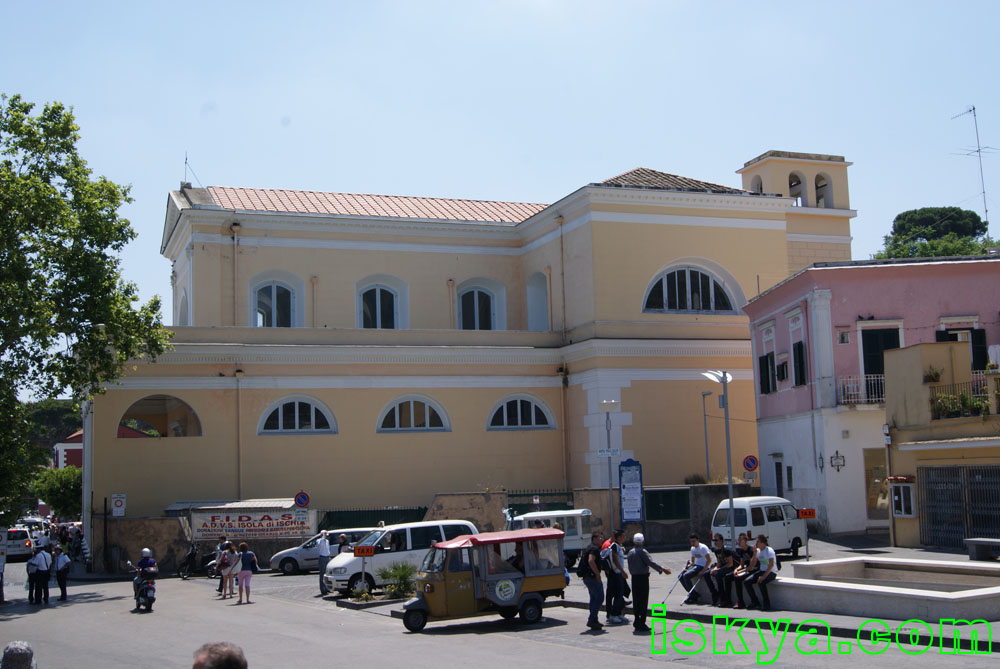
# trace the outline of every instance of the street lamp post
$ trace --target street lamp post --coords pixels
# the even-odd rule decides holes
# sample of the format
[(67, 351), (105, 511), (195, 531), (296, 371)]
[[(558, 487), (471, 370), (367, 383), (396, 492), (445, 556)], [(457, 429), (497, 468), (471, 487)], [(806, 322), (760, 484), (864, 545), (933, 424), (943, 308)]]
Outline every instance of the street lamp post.
[(705, 446), (706, 483), (710, 481), (710, 476), (709, 453), (707, 434), (707, 417), (705, 401), (706, 397), (712, 395), (712, 391), (702, 391), (701, 396), (702, 396), (703, 414), (703, 422)]
[(610, 522), (609, 531), (613, 531), (614, 527), (613, 510), (614, 512), (613, 497), (613, 487), (612, 462), (613, 452), (611, 446), (611, 413), (618, 409), (620, 402), (616, 400), (601, 400), (599, 403), (600, 410), (606, 414), (607, 455), (608, 459), (608, 483), (609, 505), (609, 518)]
[(732, 375), (725, 371), (719, 370), (711, 370), (701, 373), (707, 378), (723, 385), (723, 392), (720, 398), (720, 403), (724, 409), (727, 473), (729, 500), (729, 512), (728, 516), (730, 533), (729, 540), (731, 546), (735, 546), (734, 493), (732, 479), (731, 451), (728, 394), (728, 384), (732, 379)]

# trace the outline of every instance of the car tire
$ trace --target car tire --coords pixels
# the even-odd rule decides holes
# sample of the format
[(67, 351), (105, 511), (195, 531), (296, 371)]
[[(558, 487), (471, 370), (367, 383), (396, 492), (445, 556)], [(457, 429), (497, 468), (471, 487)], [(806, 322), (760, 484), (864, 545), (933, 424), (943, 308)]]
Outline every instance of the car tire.
[[(358, 585), (361, 579), (361, 573), (352, 576), (348, 583), (348, 593), (353, 593), (355, 589)], [(365, 574), (365, 578), (368, 588), (368, 592), (371, 593), (375, 590), (375, 583), (371, 574)]]
[(793, 557), (798, 557), (800, 549), (802, 545), (802, 541), (797, 537), (793, 539), (791, 544), (791, 548), (790, 552)]
[(409, 610), (404, 613), (403, 622), (407, 630), (414, 633), (419, 632), (425, 627), (427, 620), (427, 614), (424, 610), (415, 609), (413, 610)]
[(531, 599), (522, 604), (520, 611), (520, 616), (523, 623), (531, 625), (540, 621), (542, 616), (542, 607), (540, 602), (534, 599)]
[(299, 572), (299, 568), (297, 562), (291, 558), (286, 558), (281, 561), (279, 566), (283, 575), (293, 575)]
[(499, 610), (499, 615), (506, 620), (510, 620), (514, 618), (518, 615), (518, 609), (515, 607), (501, 607)]

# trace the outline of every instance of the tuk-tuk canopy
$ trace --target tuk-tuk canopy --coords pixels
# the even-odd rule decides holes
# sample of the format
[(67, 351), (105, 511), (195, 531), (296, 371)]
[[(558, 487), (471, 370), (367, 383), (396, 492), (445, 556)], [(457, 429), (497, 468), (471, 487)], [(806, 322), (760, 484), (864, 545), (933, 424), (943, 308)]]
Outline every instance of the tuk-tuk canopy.
[(445, 549), (453, 549), (492, 544), (527, 541), (533, 541), (560, 538), (565, 534), (560, 530), (549, 528), (532, 528), (517, 530), (481, 533), (472, 535), (461, 535), (449, 540), (436, 542), (435, 547)]

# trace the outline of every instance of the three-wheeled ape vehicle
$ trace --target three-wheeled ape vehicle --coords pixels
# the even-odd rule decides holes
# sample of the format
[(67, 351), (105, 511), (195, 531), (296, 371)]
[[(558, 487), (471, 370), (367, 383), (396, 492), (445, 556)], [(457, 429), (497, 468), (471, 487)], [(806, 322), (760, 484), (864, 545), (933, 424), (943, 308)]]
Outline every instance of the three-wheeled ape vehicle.
[(428, 620), (447, 620), (496, 613), (508, 620), (520, 614), (522, 622), (533, 624), (541, 619), (544, 599), (551, 596), (562, 596), (566, 583), (563, 550), (563, 531), (548, 528), (539, 528), (465, 535), (436, 543), (425, 558), (416, 579), (416, 596), (404, 605), (404, 626), (413, 633), (423, 629)]

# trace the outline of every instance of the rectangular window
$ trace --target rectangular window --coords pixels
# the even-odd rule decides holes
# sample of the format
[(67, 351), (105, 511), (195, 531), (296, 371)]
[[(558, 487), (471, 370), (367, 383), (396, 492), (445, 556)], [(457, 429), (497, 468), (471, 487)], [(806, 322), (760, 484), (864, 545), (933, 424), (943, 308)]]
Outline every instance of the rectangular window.
[(850, 331), (845, 330), (838, 332), (838, 344), (850, 344)]
[(893, 515), (897, 517), (902, 517), (911, 518), (916, 517), (914, 509), (914, 484), (910, 483), (892, 483), (891, 487), (892, 507)]
[(476, 313), (475, 304), (475, 291), (471, 290), (461, 295), (461, 301), (462, 321), (460, 327), (465, 330), (474, 330)]
[(646, 520), (690, 520), (689, 491), (686, 487), (674, 489), (659, 490), (653, 489), (644, 491), (644, 499), (646, 507)]
[(757, 527), (765, 525), (764, 515), (762, 507), (751, 507), (751, 518), (753, 526)]
[(761, 394), (768, 394), (777, 390), (776, 369), (774, 352), (770, 352), (762, 356), (758, 359), (759, 365), (759, 382)]
[(395, 329), (395, 322), (394, 303), (395, 299), (393, 294), (387, 290), (381, 288), (380, 292), (380, 327), (383, 329)]
[(410, 527), (411, 550), (417, 550), (426, 549), (432, 547), (434, 543), (442, 540), (441, 528), (437, 525), (422, 527)]
[(364, 292), (362, 296), (362, 309), (363, 313), (362, 320), (362, 328), (377, 328), (377, 289), (371, 289)]
[(786, 487), (789, 491), (793, 490), (793, 468), (790, 466), (786, 466)]
[(805, 350), (805, 345), (803, 341), (797, 341), (793, 345), (794, 386), (800, 386), (805, 385), (807, 381), (807, 372)]
[(765, 510), (768, 522), (780, 522), (784, 520), (780, 506), (774, 505), (776, 506), (767, 506)]
[(784, 495), (783, 472), (783, 466), (781, 461), (776, 461), (774, 464), (775, 468), (776, 486), (776, 496), (780, 497)]

